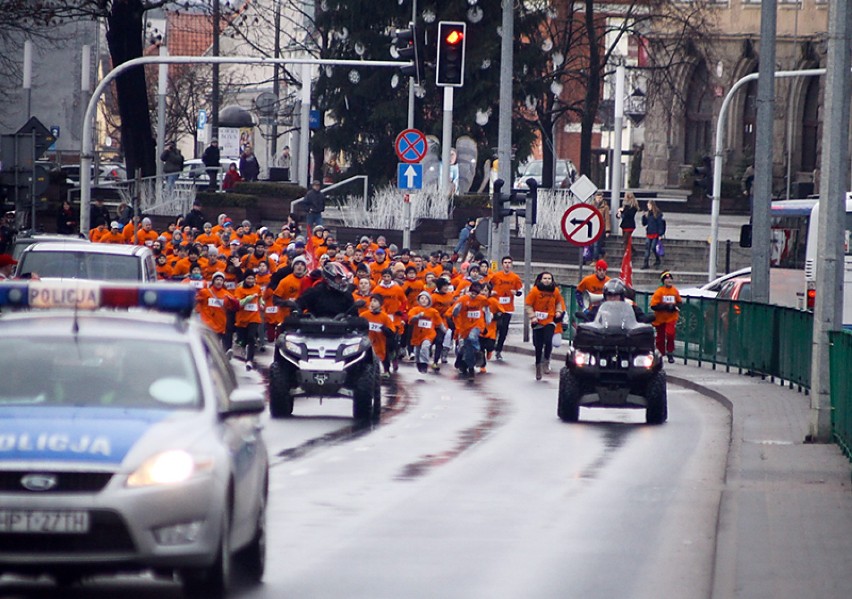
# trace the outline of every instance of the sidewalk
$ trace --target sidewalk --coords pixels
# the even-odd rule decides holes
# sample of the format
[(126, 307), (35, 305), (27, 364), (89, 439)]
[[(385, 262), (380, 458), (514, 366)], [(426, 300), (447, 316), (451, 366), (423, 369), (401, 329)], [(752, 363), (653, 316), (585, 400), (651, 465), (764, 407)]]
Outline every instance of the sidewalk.
[[(804, 439), (808, 431), (810, 396), (763, 379), (680, 362), (664, 366), (670, 383), (691, 389), (725, 406), (732, 413), (732, 431), (718, 521), (715, 569), (712, 598), (717, 599), (788, 599), (807, 597), (846, 599), (852, 596), (852, 465), (835, 444), (805, 444)], [(532, 355), (532, 345), (523, 343), (519, 335), (510, 335), (504, 350)], [(554, 366), (564, 360), (566, 345), (553, 351)]]

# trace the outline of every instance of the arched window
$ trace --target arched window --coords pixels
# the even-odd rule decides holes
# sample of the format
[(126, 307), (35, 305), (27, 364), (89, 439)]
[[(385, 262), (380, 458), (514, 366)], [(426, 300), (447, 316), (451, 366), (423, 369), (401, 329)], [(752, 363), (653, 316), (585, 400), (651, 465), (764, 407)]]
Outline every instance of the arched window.
[(819, 85), (820, 79), (816, 77), (809, 77), (809, 82), (806, 89), (803, 109), (802, 122), (801, 163), (800, 171), (811, 172), (817, 168), (817, 151), (819, 139)]
[(684, 163), (693, 163), (704, 156), (711, 154), (712, 95), (706, 63), (702, 61), (695, 69), (687, 87), (684, 141)]
[(754, 80), (747, 83), (742, 115), (742, 129), (741, 148), (744, 155), (750, 156), (754, 155), (756, 139), (757, 101), (757, 94), (758, 82)]

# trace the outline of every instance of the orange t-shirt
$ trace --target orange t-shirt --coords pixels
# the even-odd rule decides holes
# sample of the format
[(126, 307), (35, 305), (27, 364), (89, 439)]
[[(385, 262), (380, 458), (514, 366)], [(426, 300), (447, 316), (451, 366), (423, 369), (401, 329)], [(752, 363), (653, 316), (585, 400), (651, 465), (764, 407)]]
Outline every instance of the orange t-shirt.
[(443, 320), (437, 310), (432, 307), (425, 308), (419, 305), (409, 310), (409, 325), (411, 327), (411, 346), (419, 347), (425, 340), (434, 341), (436, 337), (436, 332), (438, 327), (442, 326)]
[(371, 342), (374, 354), (382, 361), (386, 360), (387, 352), (387, 338), (385, 333), (383, 327), (393, 330), (394, 324), (385, 312), (374, 313), (369, 310), (362, 310), (359, 315), (364, 318), (369, 322), (369, 329), (368, 336)]
[(225, 289), (217, 290), (212, 287), (207, 287), (199, 290), (196, 296), (196, 308), (200, 315), (201, 319), (210, 329), (219, 334), (226, 333), (227, 314), (226, 314), (228, 299), (233, 300), (233, 296)]
[(236, 313), (235, 326), (240, 327), (244, 327), (250, 323), (261, 323), (261, 290), (258, 285), (248, 288), (242, 285), (235, 289), (233, 293), (234, 297), (242, 303), (243, 299), (253, 296), (255, 296), (243, 304)]
[(515, 293), (523, 288), (523, 283), (520, 277), (514, 272), (507, 273), (501, 270), (492, 274), (490, 280), (494, 294), (497, 299), (501, 312), (513, 312)]

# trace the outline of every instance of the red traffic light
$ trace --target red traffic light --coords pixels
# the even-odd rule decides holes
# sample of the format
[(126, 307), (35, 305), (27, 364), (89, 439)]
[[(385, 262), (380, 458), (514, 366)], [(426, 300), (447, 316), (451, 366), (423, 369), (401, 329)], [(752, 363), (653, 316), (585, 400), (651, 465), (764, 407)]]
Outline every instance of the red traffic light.
[(451, 45), (456, 45), (462, 42), (464, 38), (464, 33), (460, 30), (451, 30), (444, 40)]

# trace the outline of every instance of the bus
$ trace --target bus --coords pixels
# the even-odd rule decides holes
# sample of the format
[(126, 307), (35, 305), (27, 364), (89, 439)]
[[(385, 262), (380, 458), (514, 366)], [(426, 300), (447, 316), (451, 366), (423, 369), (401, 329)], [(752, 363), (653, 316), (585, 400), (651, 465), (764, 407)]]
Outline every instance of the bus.
[[(806, 308), (813, 311), (817, 292), (816, 281), (818, 264), (819, 212), (819, 203), (816, 201), (810, 212), (807, 234), (804, 269)], [(844, 301), (842, 322), (845, 329), (852, 329), (852, 194), (847, 194), (845, 205), (844, 234), (844, 266), (843, 295)]]

